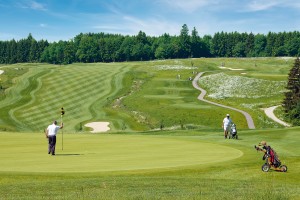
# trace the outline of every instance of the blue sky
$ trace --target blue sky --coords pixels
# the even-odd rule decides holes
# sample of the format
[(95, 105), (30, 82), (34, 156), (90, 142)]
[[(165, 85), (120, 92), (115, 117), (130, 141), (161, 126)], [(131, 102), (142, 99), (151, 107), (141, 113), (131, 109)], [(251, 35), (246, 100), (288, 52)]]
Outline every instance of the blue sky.
[(27, 37), (30, 32), (36, 40), (44, 39), (49, 41), (70, 40), (80, 33), (97, 32), (114, 33), (125, 35), (136, 35), (140, 30), (151, 36), (158, 36), (168, 32), (171, 35), (179, 35), (182, 25), (186, 23), (190, 31), (195, 27), (201, 37), (205, 35), (212, 35), (217, 32), (251, 32), (255, 34), (259, 33), (266, 34), (270, 31), (274, 32), (293, 31), (300, 31), (300, 1), (296, 0), (0, 0), (0, 40), (22, 39)]

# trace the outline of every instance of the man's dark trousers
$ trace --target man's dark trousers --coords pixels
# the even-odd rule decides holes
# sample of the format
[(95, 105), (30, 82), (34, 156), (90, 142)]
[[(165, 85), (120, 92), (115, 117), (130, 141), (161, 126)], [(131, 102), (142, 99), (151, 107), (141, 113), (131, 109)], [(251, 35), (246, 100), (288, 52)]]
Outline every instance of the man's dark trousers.
[(49, 136), (48, 140), (49, 138), (49, 143), (48, 154), (52, 153), (50, 154), (55, 155), (55, 151), (56, 141), (56, 136)]

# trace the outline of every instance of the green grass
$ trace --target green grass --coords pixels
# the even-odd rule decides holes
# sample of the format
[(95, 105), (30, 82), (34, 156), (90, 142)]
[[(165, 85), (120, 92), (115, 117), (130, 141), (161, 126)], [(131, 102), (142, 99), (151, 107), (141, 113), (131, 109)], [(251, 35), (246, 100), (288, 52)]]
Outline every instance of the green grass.
[(92, 119), (96, 120), (100, 120), (104, 118), (109, 121), (106, 117), (102, 107), (106, 104), (110, 97), (114, 95), (122, 85), (119, 81), (122, 80), (122, 77), (128, 68), (122, 66), (104, 65), (98, 66), (94, 64), (86, 65), (77, 64), (76, 66), (56, 66), (46, 65), (30, 66), (27, 73), (17, 78), (16, 83), (11, 89), (7, 91), (6, 99), (1, 104), (2, 115), (1, 120), (4, 125), (6, 125), (8, 130), (37, 130), (42, 131), (46, 125), (55, 119), (60, 120), (60, 108), (65, 106), (66, 112), (64, 119), (68, 124), (65, 130), (76, 130), (79, 124)]
[[(232, 148), (215, 144), (182, 137), (160, 136), (118, 135), (72, 134), (65, 134), (64, 139), (64, 148), (62, 151), (62, 143), (57, 143), (57, 152), (55, 158), (47, 154), (47, 141), (39, 134), (31, 134), (30, 138), (23, 134), (2, 133), (0, 145), (3, 147), (6, 153), (1, 157), (2, 163), (0, 171), (29, 172), (62, 172), (66, 173), (77, 172), (91, 172), (114, 171), (168, 168), (178, 167), (182, 166), (221, 162), (242, 156), (242, 152)], [(209, 149), (214, 148), (214, 152), (207, 152), (205, 156), (200, 156), (199, 153), (204, 149)], [(38, 160), (39, 164), (37, 166), (33, 160)], [(21, 158), (19, 152), (23, 152)], [(63, 141), (59, 136), (58, 140)], [(49, 165), (50, 161), (53, 164)]]
[[(263, 199), (267, 197), (274, 199), (299, 199), (299, 177), (300, 161), (298, 144), (299, 138), (299, 128), (286, 129), (255, 131), (243, 131), (239, 133), (240, 140), (224, 140), (221, 132), (175, 131), (156, 132), (145, 134), (132, 134), (128, 135), (120, 134), (65, 134), (63, 152), (60, 148), (61, 140), (58, 135), (57, 156), (51, 156), (47, 154), (47, 144), (43, 134), (34, 133), (29, 135), (28, 133), (0, 133), (0, 150), (7, 153), (0, 154), (1, 163), (0, 170), (0, 196), (4, 199), (217, 199), (221, 198), (226, 199)], [(271, 171), (267, 173), (261, 171), (262, 155), (252, 147), (262, 140), (266, 140), (279, 154), (282, 162), (288, 166), (288, 173)]]
[[(64, 66), (31, 63), (1, 66), (5, 73), (0, 75), (1, 84), (5, 83), (7, 87), (0, 100), (0, 161), (0, 199), (228, 199), (300, 199), (299, 192), (300, 173), (299, 127), (283, 128), (265, 116), (261, 108), (281, 104), (286, 77), (293, 63), (293, 59), (271, 58), (252, 58), (246, 59), (226, 58), (202, 59), (167, 60), (147, 62), (76, 64)], [(239, 87), (234, 88), (233, 95), (222, 99), (209, 99), (211, 100), (242, 109), (250, 113), (255, 121), (256, 130), (248, 130), (246, 121), (240, 113), (214, 106), (197, 100), (198, 93), (187, 78), (196, 76), (196, 72), (204, 72), (209, 82), (205, 86), (212, 95), (217, 81), (211, 78), (220, 74), (228, 80), (237, 79), (245, 91), (252, 90), (249, 80), (259, 83), (255, 90), (251, 91), (247, 98), (240, 98), (234, 94), (244, 95), (244, 91)], [(265, 173), (261, 171), (262, 155), (252, 147), (262, 140), (266, 140), (279, 154), (282, 162), (288, 166), (288, 173), (283, 173), (272, 171)], [(47, 141), (42, 131), (55, 119), (60, 120), (60, 107), (65, 107), (64, 149), (62, 151), (62, 129), (58, 137), (56, 156), (47, 155)], [(224, 140), (221, 125), (222, 120), (226, 113), (230, 113), (238, 129), (240, 140)], [(83, 124), (95, 121), (105, 121), (110, 122), (111, 131), (105, 134), (90, 134)], [(272, 96), (263, 94), (266, 89), (278, 84), (278, 88)], [(219, 68), (223, 63), (225, 68), (244, 69), (240, 71)], [(282, 117), (282, 109), (278, 108), (275, 114)], [(255, 98), (256, 93), (262, 97)]]
[[(161, 129), (193, 129), (216, 130), (220, 129), (220, 124), (226, 113), (230, 113), (239, 129), (247, 129), (247, 122), (240, 113), (198, 101), (199, 92), (193, 88), (189, 77), (194, 77), (196, 73), (206, 71), (205, 78), (221, 75), (227, 80), (239, 80), (239, 87), (230, 89), (234, 95), (219, 99), (214, 98), (212, 100), (223, 104), (239, 108), (248, 112), (252, 115), (256, 128), (282, 127), (266, 117), (261, 108), (281, 104), (287, 75), (293, 61), (292, 59), (265, 58), (247, 59), (224, 58), (203, 59), (166, 60), (146, 62), (81, 64), (77, 63), (71, 65), (59, 66), (44, 64), (26, 64), (8, 65), (1, 68), (5, 72), (0, 78), (7, 80), (12, 79), (11, 84), (5, 92), (5, 98), (1, 100), (0, 129), (10, 131), (37, 131), (42, 132), (45, 127), (55, 119), (60, 121), (60, 108), (64, 107), (66, 111), (63, 121), (66, 125), (65, 130), (71, 132), (87, 131), (83, 124), (93, 121), (108, 121), (112, 131), (140, 131)], [(208, 79), (207, 85), (199, 83), (209, 91), (208, 98), (219, 90), (214, 79)], [(223, 64), (226, 68), (244, 69), (239, 71), (219, 68)], [(274, 91), (273, 95), (265, 95), (270, 91)], [(257, 83), (254, 89), (250, 83)], [(277, 90), (268, 90), (276, 86)], [(181, 78), (177, 79), (180, 73)]]

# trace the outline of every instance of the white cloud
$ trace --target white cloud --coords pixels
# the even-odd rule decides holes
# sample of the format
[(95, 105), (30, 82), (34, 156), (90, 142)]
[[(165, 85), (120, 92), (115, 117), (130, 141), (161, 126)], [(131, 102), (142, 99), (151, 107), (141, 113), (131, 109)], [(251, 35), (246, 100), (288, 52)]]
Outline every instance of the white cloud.
[(46, 11), (47, 9), (45, 5), (37, 2), (35, 1), (25, 1), (17, 3), (17, 6), (25, 9), (30, 9), (35, 10)]
[(120, 30), (120, 27), (111, 25), (96, 25), (91, 27), (93, 28), (91, 29), (97, 29), (101, 31), (102, 30), (115, 30), (113, 31), (118, 30)]
[(254, 0), (256, 1), (252, 1), (247, 4), (247, 9), (250, 11), (260, 11), (269, 9), (276, 6), (280, 5), (281, 4), (277, 1), (259, 0)]
[(41, 23), (40, 26), (40, 27), (44, 28), (47, 27), (47, 24), (45, 24)]
[(284, 0), (286, 1), (278, 0), (250, 0), (246, 5), (246, 11), (253, 11), (253, 12), (257, 11), (261, 11), (270, 9), (275, 7), (286, 8), (290, 8), (299, 9), (300, 7), (300, 2), (298, 2), (294, 0)]
[(125, 35), (137, 35), (139, 31), (142, 31), (146, 33), (146, 35), (153, 36), (159, 36), (165, 33), (167, 33), (171, 35), (178, 35), (179, 32), (182, 25), (177, 24), (173, 22), (163, 20), (159, 19), (140, 19), (130, 16), (126, 15), (128, 16), (124, 16), (117, 22), (119, 23), (109, 23), (109, 25), (103, 23), (100, 25), (96, 25), (92, 26), (92, 29), (97, 29), (97, 31), (99, 31), (109, 33), (113, 33)]
[(29, 2), (30, 8), (36, 10), (46, 10), (46, 9), (45, 5), (39, 3), (34, 1), (30, 1), (32, 2)]
[(168, 5), (168, 6), (185, 11), (186, 12), (193, 12), (203, 7), (210, 5), (216, 5), (220, 2), (222, 2), (219, 0), (162, 0), (161, 2)]
[(163, 35), (161, 34), (167, 33), (171, 35), (175, 35), (179, 33), (182, 24), (178, 24), (174, 22), (168, 21), (161, 19), (153, 19), (155, 18), (142, 20), (131, 16), (124, 16), (124, 19), (126, 24), (124, 28), (126, 28), (126, 26), (130, 29), (132, 33), (136, 34), (140, 31), (144, 31), (147, 35), (156, 36)]

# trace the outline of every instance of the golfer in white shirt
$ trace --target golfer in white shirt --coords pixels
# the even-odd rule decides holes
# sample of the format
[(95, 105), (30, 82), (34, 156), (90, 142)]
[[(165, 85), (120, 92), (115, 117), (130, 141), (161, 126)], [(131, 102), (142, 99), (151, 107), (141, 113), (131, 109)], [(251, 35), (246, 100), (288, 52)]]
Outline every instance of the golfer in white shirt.
[(55, 154), (56, 139), (56, 135), (58, 132), (58, 130), (63, 128), (63, 123), (61, 123), (61, 126), (59, 126), (57, 125), (57, 121), (54, 121), (53, 124), (49, 125), (46, 130), (46, 135), (48, 139), (48, 154), (56, 155)]
[(223, 118), (223, 122), (222, 126), (224, 130), (224, 135), (225, 139), (227, 138), (228, 134), (229, 130), (230, 132), (230, 127), (232, 123), (232, 121), (229, 114), (228, 113), (224, 119)]

